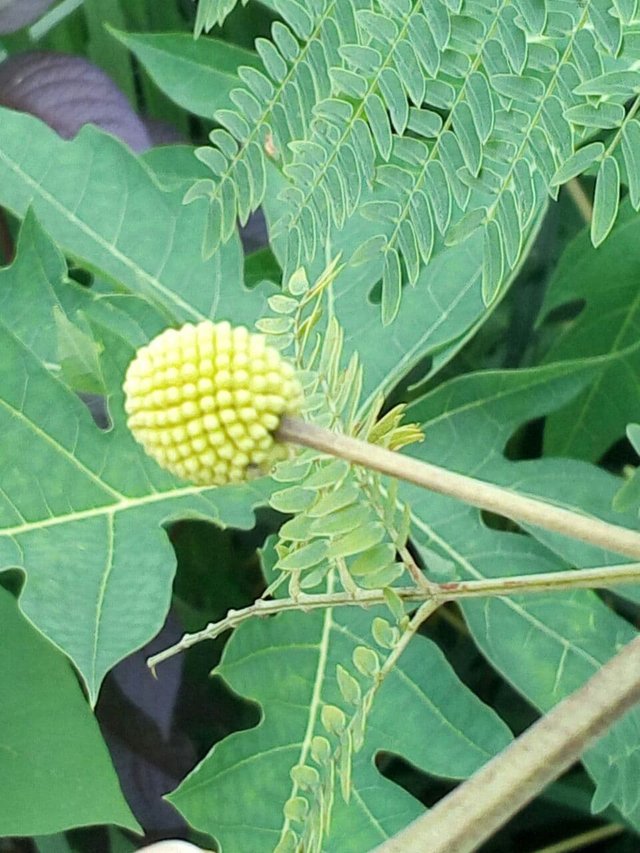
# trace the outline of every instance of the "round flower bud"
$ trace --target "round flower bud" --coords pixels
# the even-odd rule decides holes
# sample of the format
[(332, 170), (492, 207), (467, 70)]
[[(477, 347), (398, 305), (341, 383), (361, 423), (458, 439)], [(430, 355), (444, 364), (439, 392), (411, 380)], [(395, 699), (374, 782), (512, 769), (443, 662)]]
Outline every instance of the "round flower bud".
[(268, 346), (263, 335), (250, 333), (243, 327), (232, 328), (228, 322), (204, 321), (196, 325), (188, 324), (179, 329), (167, 329), (139, 350), (127, 370), (124, 387), (128, 425), (134, 437), (161, 466), (183, 478), (202, 485), (221, 485), (246, 479), (253, 472), (264, 473), (287, 452), (275, 441), (274, 434), (283, 415), (296, 413), (302, 404), (302, 391), (291, 364), (284, 360), (276, 349)]

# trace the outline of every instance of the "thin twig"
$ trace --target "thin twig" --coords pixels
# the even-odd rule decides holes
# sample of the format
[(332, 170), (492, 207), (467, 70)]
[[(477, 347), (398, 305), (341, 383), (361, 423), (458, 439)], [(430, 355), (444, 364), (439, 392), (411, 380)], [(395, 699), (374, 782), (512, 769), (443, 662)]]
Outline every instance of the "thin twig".
[(571, 853), (571, 851), (581, 850), (586, 847), (606, 839), (614, 837), (621, 834), (626, 831), (626, 827), (620, 824), (610, 824), (578, 834), (552, 845), (536, 850), (535, 853)]
[[(602, 588), (627, 583), (640, 583), (640, 563), (570, 571), (548, 572), (528, 575), (435, 584), (431, 583), (427, 591), (423, 588), (414, 586), (394, 588), (394, 592), (403, 600), (409, 602), (430, 600), (436, 607), (448, 601), (482, 597), (506, 597), (511, 595), (583, 588)], [(368, 607), (386, 604), (383, 590), (366, 590), (358, 588), (353, 591), (332, 593), (300, 594), (295, 597), (271, 600), (259, 599), (250, 606), (237, 610), (230, 610), (225, 618), (215, 623), (211, 623), (199, 632), (184, 635), (179, 642), (148, 659), (147, 664), (152, 670), (158, 664), (202, 641), (212, 639), (252, 618), (269, 616), (288, 611), (307, 611), (329, 607), (348, 606)]]
[(589, 745), (640, 700), (640, 636), (625, 646), (617, 655), (594, 674), (583, 686), (561, 702), (468, 780), (443, 799), (433, 808), (390, 839), (375, 849), (375, 853), (468, 853), (476, 850), (547, 785), (575, 762)]
[(604, 549), (640, 560), (640, 532), (616, 525), (520, 494), (512, 490), (466, 476), (345, 435), (338, 434), (296, 418), (284, 417), (276, 433), (278, 440), (313, 448), (394, 477), (402, 479), (435, 492), (455, 498), (473, 506), (496, 513), (512, 520), (526, 523), (576, 539)]

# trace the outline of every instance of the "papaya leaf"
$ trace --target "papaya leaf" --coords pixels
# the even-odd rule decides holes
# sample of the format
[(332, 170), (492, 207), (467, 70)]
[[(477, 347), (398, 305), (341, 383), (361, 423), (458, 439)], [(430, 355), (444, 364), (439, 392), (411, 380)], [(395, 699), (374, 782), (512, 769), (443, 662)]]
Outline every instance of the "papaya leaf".
[[(175, 480), (146, 457), (126, 428), (121, 387), (124, 371), (135, 350), (125, 337), (145, 336), (140, 315), (128, 316), (123, 307), (139, 306), (139, 300), (126, 296), (103, 298), (64, 280), (64, 261), (30, 219), (24, 226), (32, 241), (23, 234), (15, 263), (0, 273), (2, 363), (0, 367), (0, 426), (7, 451), (0, 456), (0, 568), (20, 568), (27, 576), (19, 604), (30, 621), (75, 662), (94, 703), (104, 674), (118, 661), (150, 639), (161, 627), (169, 603), (176, 558), (162, 525), (179, 518), (196, 517), (245, 529), (253, 526), (253, 506), (265, 502), (266, 481), (223, 489), (195, 487)], [(67, 316), (78, 308), (92, 322), (94, 335), (102, 351), (100, 366), (107, 395), (113, 429), (104, 433), (95, 426), (88, 411), (56, 372), (57, 334), (52, 320), (54, 306), (66, 306)], [(28, 315), (34, 304), (50, 322), (37, 329)], [(124, 334), (115, 331), (123, 318)], [(148, 315), (152, 324), (158, 319), (152, 310)]]
[(543, 312), (547, 313), (563, 304), (580, 300), (585, 302), (582, 312), (561, 330), (546, 357), (547, 362), (610, 354), (620, 356), (604, 363), (593, 383), (565, 407), (551, 415), (546, 421), (544, 441), (546, 454), (569, 455), (594, 462), (624, 434), (627, 423), (640, 420), (640, 397), (637, 390), (637, 377), (640, 370), (640, 349), (627, 350), (637, 342), (640, 328), (640, 298), (638, 294), (638, 267), (640, 263), (640, 223), (628, 201), (621, 205), (620, 219), (607, 241), (596, 250), (592, 247), (586, 230), (573, 240), (566, 249), (551, 280)]
[(0, 815), (0, 836), (25, 836), (58, 832), (72, 827), (108, 823), (114, 823), (132, 830), (141, 830), (120, 790), (116, 775), (96, 721), (91, 713), (68, 661), (26, 622), (12, 596), (0, 586), (0, 620), (3, 636), (0, 646), (0, 679), (4, 686), (0, 712), (1, 747), (0, 752), (0, 794), (3, 805)]
[[(560, 503), (592, 512), (599, 499), (585, 494), (603, 486), (598, 474), (589, 477), (589, 465), (554, 460), (507, 462), (502, 454), (508, 438), (520, 424), (568, 404), (598, 373), (602, 360), (566, 362), (525, 370), (473, 374), (444, 384), (408, 409), (408, 418), (420, 420), (430, 440), (411, 449), (411, 454), (490, 481), (536, 494), (535, 486), (544, 481), (543, 498), (547, 492)], [(493, 665), (536, 707), (545, 712), (581, 684), (636, 634), (634, 628), (602, 603), (593, 592), (577, 591), (569, 593), (552, 593), (463, 603), (463, 610), (474, 639)], [(417, 545), (426, 547), (425, 560), (428, 566), (428, 553), (434, 551), (453, 562), (460, 578), (482, 578), (567, 569), (571, 567), (533, 538), (487, 527), (477, 510), (409, 486), (401, 491), (412, 505)], [(583, 756), (585, 765), (596, 784), (595, 805), (601, 808), (612, 802), (635, 827), (640, 827), (640, 800), (636, 781), (640, 772), (640, 759), (636, 747), (640, 733), (640, 711), (634, 710)], [(611, 483), (605, 477), (603, 506), (610, 506)], [(547, 484), (555, 477), (559, 481), (553, 489)]]
[[(318, 768), (311, 757), (313, 736), (326, 734), (319, 722), (325, 705), (344, 706), (335, 667), (348, 667), (364, 687), (368, 683), (350, 664), (355, 650), (371, 644), (371, 627), (376, 614), (388, 615), (388, 611), (345, 608), (319, 613), (286, 613), (267, 621), (255, 620), (238, 627), (226, 647), (221, 664), (214, 670), (234, 691), (261, 704), (263, 716), (257, 728), (234, 734), (219, 744), (169, 798), (192, 825), (215, 836), (224, 851), (241, 849), (247, 853), (266, 853), (277, 845), (283, 828), (282, 807), (294, 795), (305, 796), (288, 775), (292, 767), (303, 765)], [(385, 840), (422, 812), (422, 806), (402, 789), (382, 776), (373, 763), (378, 750), (400, 754), (427, 772), (451, 779), (466, 778), (509, 742), (510, 735), (504, 723), (458, 680), (437, 646), (418, 635), (380, 688), (367, 723), (364, 747), (354, 756), (349, 806), (336, 791), (330, 832), (325, 838), (323, 851), (343, 851), (346, 837), (352, 850), (368, 850)]]
[(263, 311), (260, 296), (245, 289), (242, 283), (242, 254), (237, 233), (210, 260), (202, 260), (200, 245), (204, 208), (200, 203), (183, 207), (183, 192), (163, 190), (153, 173), (123, 145), (89, 125), (72, 141), (65, 142), (35, 118), (0, 108), (0, 202), (21, 218), (31, 206), (40, 222), (63, 251), (83, 265), (131, 293), (144, 296), (165, 312), (168, 324), (173, 321), (197, 321), (208, 317), (252, 324)]

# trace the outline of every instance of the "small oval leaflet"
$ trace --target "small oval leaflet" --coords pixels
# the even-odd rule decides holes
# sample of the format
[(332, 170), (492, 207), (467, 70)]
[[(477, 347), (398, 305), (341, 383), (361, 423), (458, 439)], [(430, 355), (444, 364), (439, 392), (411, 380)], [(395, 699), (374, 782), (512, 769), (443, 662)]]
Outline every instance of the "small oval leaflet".
[(289, 520), (280, 528), (279, 532), (280, 538), (287, 539), (294, 541), (307, 541), (311, 538), (313, 521), (306, 515), (300, 514)]
[(307, 815), (309, 806), (308, 801), (303, 797), (298, 796), (290, 799), (286, 802), (283, 810), (286, 817), (290, 820), (298, 822), (304, 821)]
[(293, 486), (273, 493), (269, 500), (272, 507), (277, 510), (284, 513), (299, 512), (311, 506), (316, 497), (315, 493), (299, 486)]
[(283, 571), (289, 571), (304, 570), (312, 567), (318, 564), (326, 555), (328, 548), (328, 544), (327, 540), (317, 539), (291, 552), (277, 562), (277, 568)]
[(348, 483), (343, 485), (336, 490), (322, 497), (312, 508), (309, 512), (309, 516), (318, 517), (325, 516), (338, 510), (354, 503), (358, 500), (359, 494), (358, 488), (352, 484)]
[(372, 519), (371, 512), (368, 507), (358, 504), (354, 504), (341, 509), (334, 513), (314, 519), (313, 523), (312, 530), (315, 535), (320, 535), (333, 536), (349, 532), (362, 525), (369, 523)]
[(290, 774), (293, 782), (304, 790), (316, 788), (320, 784), (320, 779), (317, 769), (304, 765), (297, 765), (291, 769)]
[(354, 665), (359, 672), (364, 675), (371, 678), (375, 677), (379, 671), (380, 667), (379, 658), (375, 651), (365, 646), (358, 646), (354, 651), (352, 657)]
[(361, 689), (359, 684), (355, 678), (342, 666), (339, 663), (336, 667), (336, 675), (340, 691), (344, 699), (351, 704), (358, 705), (361, 700)]
[(378, 572), (386, 567), (395, 560), (395, 547), (389, 543), (381, 543), (371, 548), (357, 558), (350, 566), (350, 571), (354, 576), (359, 577)]
[(378, 544), (385, 534), (385, 530), (382, 524), (377, 523), (363, 528), (357, 528), (332, 541), (327, 552), (327, 556), (334, 559), (361, 553)]
[(372, 626), (372, 635), (377, 644), (384, 648), (391, 649), (395, 646), (399, 638), (398, 629), (391, 626), (387, 620), (380, 617), (375, 617)]
[(598, 247), (607, 237), (613, 226), (617, 215), (620, 197), (620, 171), (617, 160), (611, 156), (606, 156), (601, 163), (596, 179), (593, 214), (591, 225), (591, 239), (594, 247)]
[(336, 734), (340, 735), (344, 729), (346, 724), (346, 718), (344, 712), (336, 706), (332, 705), (324, 705), (321, 712), (321, 722), (325, 729), (330, 733)]
[(325, 764), (330, 760), (331, 754), (331, 747), (329, 742), (324, 736), (314, 736), (311, 742), (311, 755), (315, 762), (321, 765)]
[(365, 589), (385, 589), (388, 587), (404, 573), (405, 569), (404, 564), (399, 562), (394, 562), (388, 566), (372, 574), (366, 575), (360, 579), (360, 585)]

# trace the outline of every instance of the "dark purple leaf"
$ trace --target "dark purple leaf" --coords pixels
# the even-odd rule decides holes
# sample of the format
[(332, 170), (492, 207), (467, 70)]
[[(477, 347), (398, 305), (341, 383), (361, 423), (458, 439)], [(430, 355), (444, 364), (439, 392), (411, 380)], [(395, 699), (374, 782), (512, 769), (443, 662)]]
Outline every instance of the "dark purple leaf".
[(163, 120), (145, 116), (142, 120), (144, 124), (152, 146), (176, 144), (182, 144), (187, 142), (186, 138), (180, 132), (177, 128)]
[(160, 678), (153, 675), (146, 663), (148, 657), (177, 642), (184, 632), (176, 615), (170, 611), (163, 627), (156, 637), (139, 650), (123, 660), (112, 669), (112, 675), (123, 694), (145, 714), (155, 722), (163, 738), (169, 739), (184, 665), (184, 657), (176, 656), (167, 661)]
[(24, 26), (33, 22), (38, 18), (53, 4), (54, 0), (0, 0), (0, 34), (5, 34), (14, 32)]
[(145, 150), (152, 144), (144, 124), (134, 111), (126, 97), (103, 71), (84, 58), (57, 53), (39, 52), (28, 52), (11, 56), (0, 64), (0, 104), (21, 112), (29, 113), (41, 119), (65, 139), (72, 139), (85, 124), (92, 123), (119, 138), (137, 152)]
[(257, 251), (268, 245), (268, 233), (267, 226), (264, 214), (261, 207), (251, 214), (245, 226), (240, 228), (240, 235), (245, 255)]
[(116, 769), (124, 795), (146, 833), (156, 837), (168, 834), (181, 836), (186, 830), (186, 825), (173, 806), (163, 799), (163, 795), (174, 789), (195, 763), (196, 755), (192, 743), (184, 733), (174, 727), (174, 714), (182, 680), (184, 658), (176, 657), (166, 662), (158, 678), (154, 678), (145, 662), (149, 656), (174, 643), (181, 637), (183, 630), (176, 616), (171, 611), (160, 633), (144, 647), (119, 663), (105, 680), (96, 709), (96, 715)]

